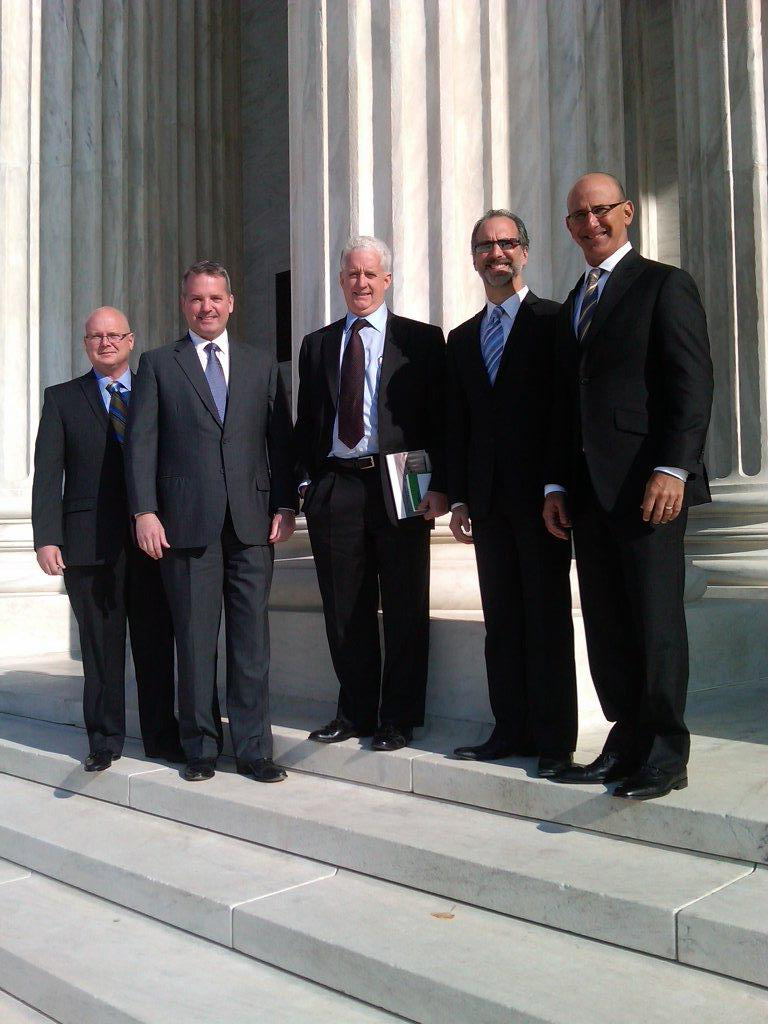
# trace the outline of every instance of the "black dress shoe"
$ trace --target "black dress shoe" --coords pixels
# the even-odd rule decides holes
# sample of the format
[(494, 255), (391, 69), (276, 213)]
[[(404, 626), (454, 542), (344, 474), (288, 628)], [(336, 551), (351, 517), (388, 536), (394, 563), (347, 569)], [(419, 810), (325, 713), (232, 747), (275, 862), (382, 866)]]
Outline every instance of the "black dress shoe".
[(571, 754), (564, 754), (555, 756), (540, 756), (538, 763), (537, 773), (538, 777), (551, 779), (556, 777), (573, 766), (573, 759)]
[(495, 729), (487, 741), (479, 745), (458, 747), (454, 751), (454, 757), (464, 760), (483, 761), (493, 761), (509, 757), (520, 757), (535, 756), (537, 752), (532, 748), (518, 742), (513, 741)]
[(604, 752), (588, 765), (573, 764), (565, 768), (554, 776), (555, 781), (568, 783), (591, 784), (607, 783), (622, 780), (632, 773), (634, 767), (619, 755), (611, 752)]
[(182, 777), (187, 781), (194, 782), (208, 780), (214, 777), (215, 773), (215, 761), (210, 758), (195, 758), (189, 760), (182, 771)]
[(336, 718), (324, 726), (309, 733), (308, 739), (315, 741), (325, 743), (335, 743), (351, 738), (358, 738), (370, 734), (357, 729), (357, 727), (350, 722), (342, 718)]
[(250, 761), (237, 763), (237, 773), (243, 775), (250, 775), (257, 781), (266, 783), (270, 783), (282, 781), (287, 778), (287, 774), (284, 769), (276, 765), (271, 758), (261, 758)]
[(102, 771), (109, 768), (113, 761), (119, 760), (121, 756), (105, 748), (93, 751), (86, 759), (83, 767), (86, 772), (93, 772)]
[(372, 750), (381, 751), (393, 751), (404, 747), (412, 740), (412, 729), (405, 727), (401, 728), (391, 724), (384, 724), (374, 732), (371, 748)]
[(674, 772), (666, 771), (655, 766), (646, 764), (628, 778), (614, 790), (613, 795), (621, 798), (637, 800), (645, 800), (657, 798), (665, 795), (674, 790), (680, 790), (686, 788), (688, 784), (687, 773), (685, 767)]

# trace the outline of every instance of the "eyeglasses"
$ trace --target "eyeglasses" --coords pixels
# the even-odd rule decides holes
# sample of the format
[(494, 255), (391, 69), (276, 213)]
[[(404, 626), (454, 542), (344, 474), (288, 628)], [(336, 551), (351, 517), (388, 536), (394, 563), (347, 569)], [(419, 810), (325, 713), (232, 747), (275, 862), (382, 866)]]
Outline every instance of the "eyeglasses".
[(499, 239), (492, 241), (481, 242), (474, 245), (473, 250), (474, 254), (488, 254), (496, 245), (504, 251), (511, 251), (523, 244), (518, 237), (513, 239)]
[(580, 225), (585, 224), (590, 213), (598, 219), (602, 218), (619, 205), (623, 205), (627, 202), (626, 198), (611, 204), (602, 204), (589, 208), (576, 210), (570, 213), (566, 216), (566, 221), (575, 224)]
[(92, 343), (100, 342), (104, 337), (110, 344), (117, 344), (130, 334), (133, 333), (129, 331), (121, 334), (115, 333), (94, 333), (85, 336), (85, 341)]

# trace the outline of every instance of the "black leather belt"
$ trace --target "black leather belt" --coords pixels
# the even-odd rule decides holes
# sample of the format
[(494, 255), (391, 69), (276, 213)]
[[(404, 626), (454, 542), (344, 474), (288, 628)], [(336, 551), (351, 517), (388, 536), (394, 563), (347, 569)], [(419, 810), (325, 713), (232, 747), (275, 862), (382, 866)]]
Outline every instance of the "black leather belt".
[(378, 467), (379, 463), (379, 454), (375, 454), (352, 458), (347, 458), (331, 457), (326, 460), (326, 466), (330, 469), (343, 472), (361, 471), (374, 469)]

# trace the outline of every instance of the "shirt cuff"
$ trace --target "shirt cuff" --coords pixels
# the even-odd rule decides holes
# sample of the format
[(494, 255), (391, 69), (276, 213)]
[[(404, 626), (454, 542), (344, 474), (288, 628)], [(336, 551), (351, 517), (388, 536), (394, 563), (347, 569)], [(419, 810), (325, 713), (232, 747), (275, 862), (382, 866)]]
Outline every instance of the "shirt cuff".
[(653, 468), (655, 472), (662, 472), (677, 478), (683, 482), (687, 481), (689, 475), (687, 471), (681, 468), (676, 467), (658, 466)]
[(285, 507), (278, 507), (277, 512), (289, 512), (295, 515), (297, 511), (293, 508)]
[(561, 485), (557, 484), (546, 484), (544, 490), (544, 495), (545, 497), (553, 493), (567, 493), (565, 488)]
[(454, 502), (450, 507), (450, 511), (454, 511), (456, 509), (460, 507), (468, 507), (466, 502)]

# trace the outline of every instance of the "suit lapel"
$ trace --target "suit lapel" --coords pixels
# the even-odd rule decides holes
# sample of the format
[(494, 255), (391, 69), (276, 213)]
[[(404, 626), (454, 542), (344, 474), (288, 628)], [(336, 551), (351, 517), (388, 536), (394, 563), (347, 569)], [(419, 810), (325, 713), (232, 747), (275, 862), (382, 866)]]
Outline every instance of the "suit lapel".
[(529, 291), (521, 304), (515, 317), (514, 323), (506, 340), (504, 348), (494, 384), (494, 388), (498, 385), (504, 371), (511, 359), (517, 357), (521, 352), (525, 344), (526, 338), (530, 336), (532, 325), (533, 315), (530, 305), (538, 299)]
[(474, 374), (479, 383), (490, 392), (491, 386), (482, 352), (481, 341), (481, 333), (482, 321), (485, 310), (485, 306), (469, 321), (468, 333), (467, 357), (470, 371)]
[(584, 347), (588, 346), (599, 333), (617, 304), (630, 286), (643, 270), (644, 259), (631, 249), (610, 274), (606, 283), (583, 343)]
[(224, 425), (224, 435), (236, 424), (244, 403), (244, 397), (250, 392), (253, 396), (254, 392), (250, 385), (250, 363), (246, 346), (233, 341), (230, 334), (229, 339), (229, 373), (227, 402)]
[(90, 371), (79, 378), (79, 384), (94, 413), (102, 426), (105, 430), (109, 425), (109, 417), (103, 402), (98, 381), (93, 371)]
[(345, 318), (332, 324), (324, 334), (321, 347), (322, 359), (333, 408), (336, 409), (338, 401), (339, 379), (339, 370), (340, 354)]
[[(206, 378), (204, 374), (194, 344), (188, 335), (178, 341), (175, 348), (175, 358), (181, 368), (198, 394), (203, 403), (219, 425), (222, 425)], [(231, 360), (230, 362), (230, 381), (233, 377)], [(230, 346), (230, 361), (232, 356), (232, 350)]]

